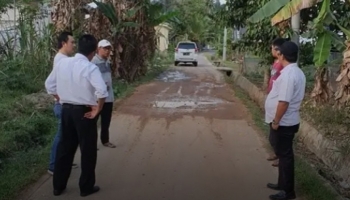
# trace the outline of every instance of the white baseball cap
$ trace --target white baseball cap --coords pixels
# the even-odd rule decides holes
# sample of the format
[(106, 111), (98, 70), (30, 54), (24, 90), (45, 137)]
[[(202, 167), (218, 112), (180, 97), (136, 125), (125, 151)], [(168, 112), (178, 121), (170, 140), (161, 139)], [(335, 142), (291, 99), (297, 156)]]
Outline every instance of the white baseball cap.
[(107, 40), (105, 39), (101, 40), (98, 44), (98, 47), (108, 47), (108, 46), (112, 47), (111, 43)]

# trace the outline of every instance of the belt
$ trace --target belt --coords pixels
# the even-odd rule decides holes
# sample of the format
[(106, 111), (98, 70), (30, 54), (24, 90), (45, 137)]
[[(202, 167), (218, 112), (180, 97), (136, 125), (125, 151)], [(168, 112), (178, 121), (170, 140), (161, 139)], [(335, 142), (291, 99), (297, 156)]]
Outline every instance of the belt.
[(62, 104), (63, 107), (74, 108), (88, 108), (91, 106), (85, 105), (80, 105), (65, 103)]

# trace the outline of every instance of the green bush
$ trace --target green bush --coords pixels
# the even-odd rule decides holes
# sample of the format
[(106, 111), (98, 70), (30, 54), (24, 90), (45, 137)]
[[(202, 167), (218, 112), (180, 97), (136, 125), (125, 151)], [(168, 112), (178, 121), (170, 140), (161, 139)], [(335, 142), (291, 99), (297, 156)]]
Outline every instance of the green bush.
[(314, 63), (313, 61), (313, 57), (314, 45), (311, 43), (302, 43), (300, 46), (300, 59), (299, 57), (300, 62), (300, 66), (302, 67), (315, 64)]
[[(28, 93), (32, 93), (37, 92), (40, 87), (39, 86), (37, 82), (33, 82), (33, 80), (36, 77), (32, 74), (25, 71), (20, 70), (22, 64), (21, 64), (19, 60), (11, 60), (9, 61), (3, 61), (1, 64), (5, 67), (2, 67), (2, 72), (0, 76), (0, 88), (4, 89), (5, 90), (11, 90), (22, 91)], [(41, 89), (43, 84), (44, 83), (41, 83)], [(28, 64), (29, 66), (27, 67), (33, 67)]]
[(38, 147), (47, 145), (52, 137), (52, 133), (53, 125), (55, 122), (54, 118), (47, 117), (54, 114), (50, 113), (41, 111), (39, 112), (34, 111), (32, 115), (22, 115), (11, 120), (4, 122), (0, 129), (0, 131), (2, 134), (0, 138), (0, 157), (8, 157), (19, 151), (27, 151), (32, 148), (33, 149)]
[[(53, 114), (52, 106), (39, 109), (25, 98), (29, 94), (36, 93), (43, 89), (45, 79), (52, 69), (51, 48), (51, 27), (44, 25), (42, 30), (34, 30), (34, 16), (36, 13), (29, 9), (25, 8), (20, 11), (18, 28), (20, 37), (18, 43), (20, 51), (1, 44), (6, 54), (0, 55), (0, 94), (1, 98), (0, 105), (0, 179), (0, 200), (11, 199), (22, 189), (34, 179), (41, 175), (48, 165), (50, 144), (57, 127), (57, 122)], [(1, 33), (0, 37), (4, 39), (12, 40), (10, 33)]]

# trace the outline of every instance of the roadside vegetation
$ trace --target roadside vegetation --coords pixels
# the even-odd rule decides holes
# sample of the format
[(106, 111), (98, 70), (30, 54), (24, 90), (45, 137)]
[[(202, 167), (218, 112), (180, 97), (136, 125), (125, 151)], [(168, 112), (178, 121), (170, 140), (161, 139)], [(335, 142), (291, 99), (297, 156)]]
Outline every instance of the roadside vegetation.
[[(318, 158), (303, 145), (296, 145), (296, 162), (295, 166), (296, 180), (296, 185), (297, 193), (301, 195), (304, 200), (337, 200), (340, 198), (338, 192), (328, 181), (329, 176), (333, 176), (331, 175), (323, 176), (324, 171), (327, 173), (332, 173), (317, 159)], [(235, 92), (235, 96), (237, 96), (247, 108), (256, 127), (260, 130), (264, 137), (268, 138), (269, 129), (264, 120), (264, 111), (259, 107), (257, 103), (252, 100), (245, 91), (235, 84), (234, 79), (239, 74), (240, 64), (233, 61), (224, 61), (222, 64), (233, 69), (233, 76), (226, 77), (226, 80), (231, 86)], [(247, 78), (254, 84), (262, 87), (264, 79), (259, 73), (255, 72), (256, 73), (245, 74), (243, 75)], [(206, 54), (206, 56), (211, 62), (218, 61), (214, 58), (210, 54)], [(270, 144), (265, 146), (272, 151)], [(334, 117), (331, 114), (328, 119)]]
[[(329, 185), (325, 184), (326, 181), (318, 174), (315, 168), (311, 167), (306, 158), (304, 157), (306, 149), (297, 149), (298, 154), (296, 160), (295, 168), (296, 178), (296, 188), (298, 193), (306, 200), (335, 200), (338, 198), (338, 194)], [(232, 84), (233, 89), (234, 87), (235, 94), (246, 106), (251, 114), (252, 119), (254, 123), (261, 131), (267, 137), (269, 133), (269, 128), (264, 121), (264, 116), (263, 112), (255, 102), (251, 100), (249, 96), (238, 86), (237, 87), (231, 79), (227, 78), (227, 81)]]
[[(324, 136), (336, 142), (341, 150), (343, 156), (348, 157), (350, 150), (349, 144), (350, 140), (349, 134), (350, 126), (346, 119), (349, 119), (349, 105), (347, 101), (349, 93), (347, 88), (348, 80), (348, 68), (350, 65), (350, 45), (349, 41), (350, 37), (350, 24), (348, 21), (350, 10), (350, 2), (346, 1), (331, 1), (325, 0), (315, 4), (311, 3), (306, 7), (301, 10), (300, 32), (301, 36), (309, 40), (309, 42), (301, 42), (300, 47), (301, 51), (299, 64), (307, 78), (307, 95), (303, 106), (302, 113), (303, 117), (313, 124), (322, 132)], [(261, 0), (261, 7), (253, 8), (248, 14), (242, 22), (247, 29), (242, 39), (232, 44), (236, 52), (252, 53), (259, 56), (258, 62), (247, 55), (245, 60), (243, 73), (253, 82), (264, 90), (269, 78), (268, 70), (270, 66), (271, 60), (269, 53), (269, 44), (270, 40), (263, 40), (253, 45), (245, 45), (270, 35), (284, 37), (292, 37), (290, 18), (292, 14), (288, 14), (287, 10), (291, 8), (293, 15), (298, 9), (299, 2), (295, 1), (285, 2), (279, 6), (270, 1)], [(232, 1), (228, 4), (238, 9), (247, 10), (246, 6), (239, 6), (235, 4), (239, 1)], [(256, 33), (256, 26), (259, 26), (259, 34)], [(267, 26), (260, 26), (265, 23)]]

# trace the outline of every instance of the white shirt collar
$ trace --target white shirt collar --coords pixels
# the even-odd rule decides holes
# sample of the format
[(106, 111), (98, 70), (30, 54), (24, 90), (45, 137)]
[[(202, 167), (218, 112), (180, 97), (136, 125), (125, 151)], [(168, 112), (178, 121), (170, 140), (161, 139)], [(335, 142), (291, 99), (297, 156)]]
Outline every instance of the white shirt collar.
[(297, 63), (290, 63), (290, 64), (284, 67), (281, 71), (281, 73), (284, 71), (286, 71), (290, 68), (297, 66)]
[(77, 54), (76, 52), (75, 57), (81, 59), (85, 59), (85, 60), (89, 61), (87, 57), (82, 54), (78, 53)]

